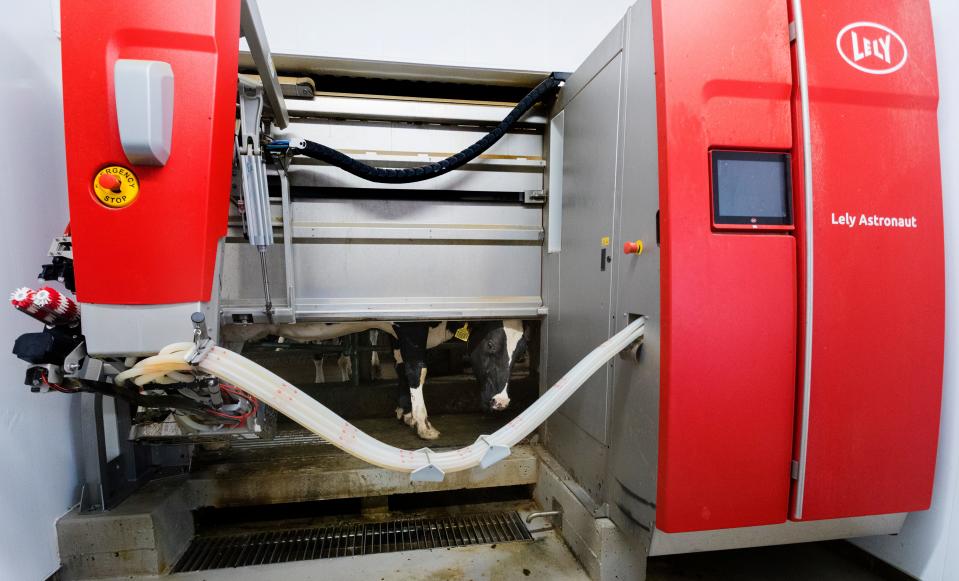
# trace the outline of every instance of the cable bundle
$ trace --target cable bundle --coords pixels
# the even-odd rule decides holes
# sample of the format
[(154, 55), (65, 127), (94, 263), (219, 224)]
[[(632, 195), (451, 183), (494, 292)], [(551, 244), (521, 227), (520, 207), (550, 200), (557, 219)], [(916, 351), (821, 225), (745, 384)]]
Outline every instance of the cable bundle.
[[(564, 79), (554, 73), (545, 79), (519, 102), (509, 114), (491, 131), (466, 149), (438, 162), (418, 167), (397, 169), (370, 166), (327, 146), (307, 140), (302, 140), (305, 144), (302, 148), (290, 149), (296, 153), (319, 160), (340, 168), (356, 176), (373, 182), (398, 184), (418, 182), (440, 176), (461, 167), (474, 159), (492, 146), (530, 109), (539, 101), (555, 92), (561, 85)], [(276, 149), (280, 146), (289, 147), (290, 140), (278, 140), (267, 146), (268, 149)]]

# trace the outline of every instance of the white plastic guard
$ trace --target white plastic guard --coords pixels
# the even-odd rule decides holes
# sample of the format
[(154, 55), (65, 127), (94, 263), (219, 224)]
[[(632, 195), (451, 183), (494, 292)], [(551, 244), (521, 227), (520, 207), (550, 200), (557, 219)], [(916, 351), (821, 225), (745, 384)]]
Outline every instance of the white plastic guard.
[(411, 482), (443, 482), (446, 473), (432, 462), (431, 454), (434, 452), (427, 447), (416, 451), (425, 453), (429, 463), (411, 472)]
[(118, 59), (114, 66), (114, 84), (117, 115), (121, 144), (127, 158), (133, 165), (144, 165), (163, 166), (167, 161), (171, 151), (174, 91), (174, 77), (172, 68), (167, 62), (142, 60)]

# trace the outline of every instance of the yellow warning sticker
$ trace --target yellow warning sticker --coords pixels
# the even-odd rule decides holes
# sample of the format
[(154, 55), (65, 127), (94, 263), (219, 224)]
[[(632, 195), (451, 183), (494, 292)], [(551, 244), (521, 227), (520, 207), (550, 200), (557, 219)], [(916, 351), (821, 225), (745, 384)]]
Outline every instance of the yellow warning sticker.
[(111, 208), (122, 208), (131, 204), (137, 197), (139, 193), (139, 186), (138, 179), (132, 171), (122, 166), (111, 165), (100, 170), (94, 178), (93, 189), (94, 193), (100, 202)]
[(609, 236), (605, 236), (601, 238), (601, 246), (604, 247), (608, 247), (610, 244), (610, 238)]
[(454, 334), (455, 338), (465, 342), (469, 340), (468, 339), (470, 334), (469, 325), (468, 323), (464, 323), (462, 327), (456, 330)]

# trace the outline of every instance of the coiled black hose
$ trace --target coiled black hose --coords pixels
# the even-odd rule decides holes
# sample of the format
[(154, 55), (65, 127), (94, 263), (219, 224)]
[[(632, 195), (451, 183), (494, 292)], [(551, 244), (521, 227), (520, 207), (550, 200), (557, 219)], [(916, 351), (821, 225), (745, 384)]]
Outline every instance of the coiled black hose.
[(342, 169), (354, 175), (372, 182), (396, 184), (417, 182), (437, 177), (459, 168), (476, 158), (494, 144), (531, 108), (540, 100), (556, 91), (565, 79), (565, 75), (552, 74), (538, 85), (520, 101), (508, 115), (491, 131), (468, 148), (441, 161), (414, 168), (382, 168), (371, 166), (324, 145), (306, 140), (304, 148), (292, 150), (296, 153), (325, 162)]

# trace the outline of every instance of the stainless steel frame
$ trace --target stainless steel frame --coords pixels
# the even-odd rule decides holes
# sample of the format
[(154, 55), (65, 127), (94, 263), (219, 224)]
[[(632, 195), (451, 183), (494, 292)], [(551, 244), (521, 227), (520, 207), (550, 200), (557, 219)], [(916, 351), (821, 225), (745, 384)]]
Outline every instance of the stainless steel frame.
[(265, 32), (255, 0), (241, 0), (241, 32), (249, 47), (252, 60), (262, 81), (266, 99), (272, 110), (274, 124), (282, 129), (287, 126), (289, 119), (282, 93), (273, 62)]
[[(277, 241), (282, 230), (283, 245), (266, 249), (266, 267), (274, 275), (269, 288), (276, 322), (361, 320), (365, 319), (534, 318), (545, 314), (541, 289), (541, 249), (543, 242), (544, 137), (545, 115), (535, 110), (482, 157), (438, 179), (406, 185), (373, 184), (331, 166), (295, 157), (289, 166), (267, 170), (280, 181), (271, 180), (271, 220)], [(292, 117), (288, 135), (315, 139), (373, 165), (404, 167), (433, 162), (473, 142), (511, 109), (505, 106), (320, 95), (311, 100), (288, 100)], [(242, 216), (232, 215), (223, 259), (222, 323), (265, 322), (264, 293), (255, 282), (258, 257), (244, 243)]]

